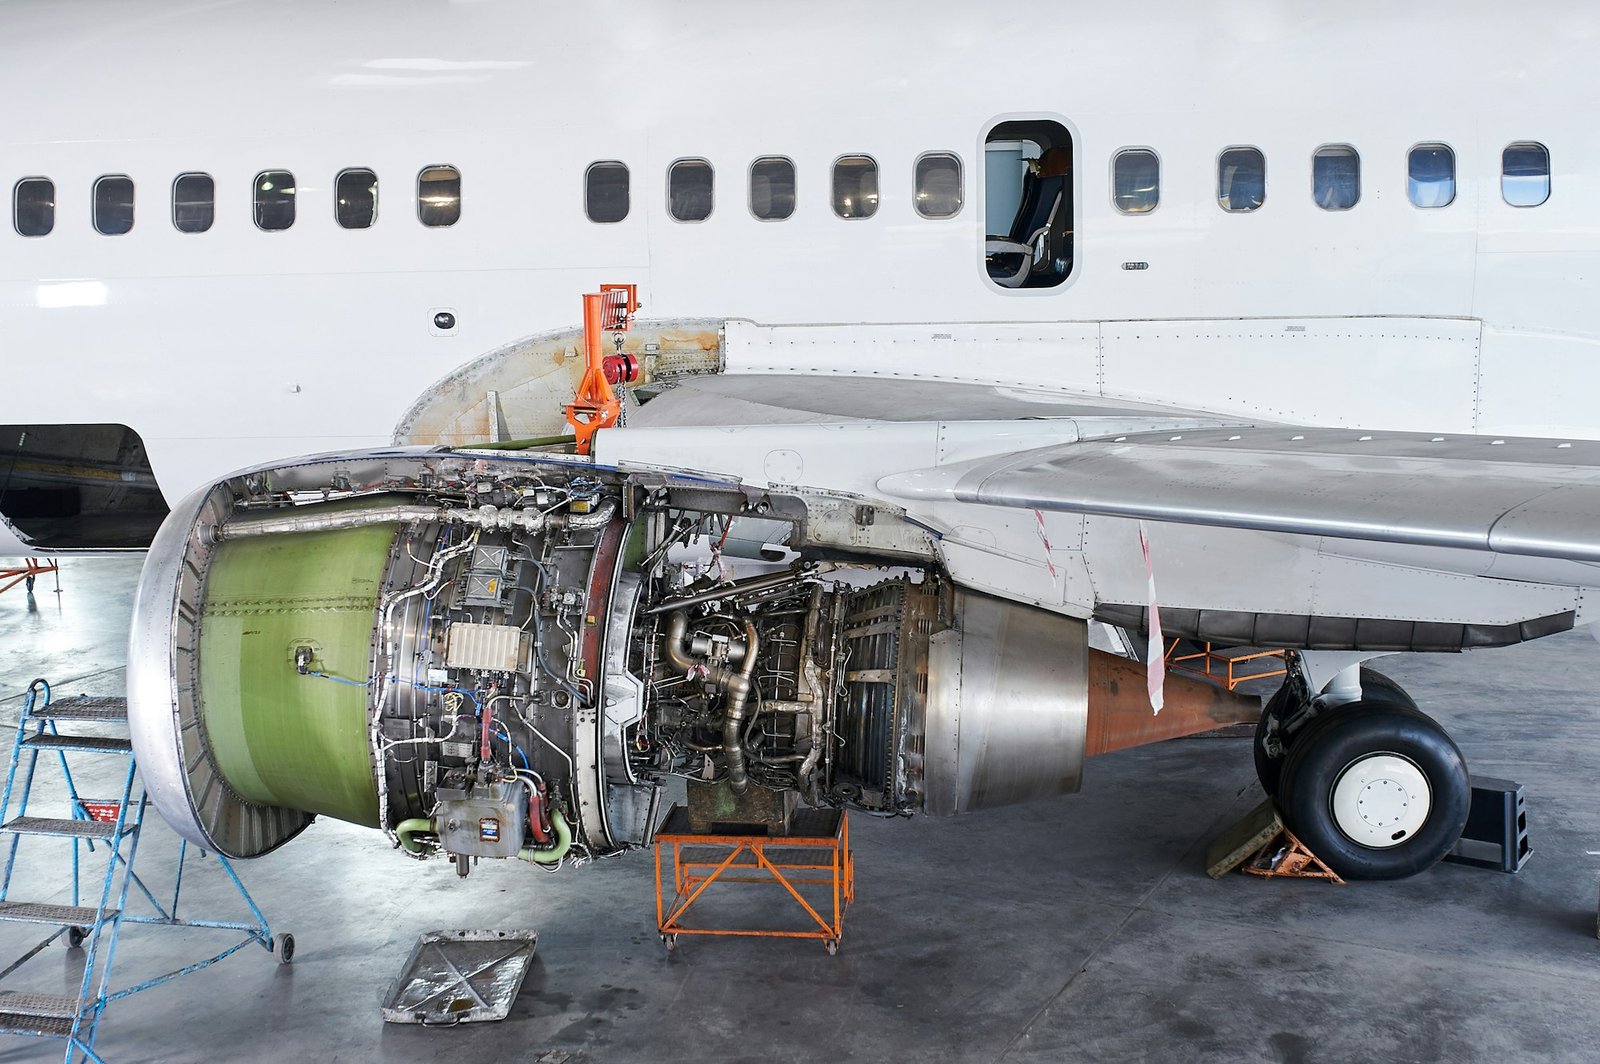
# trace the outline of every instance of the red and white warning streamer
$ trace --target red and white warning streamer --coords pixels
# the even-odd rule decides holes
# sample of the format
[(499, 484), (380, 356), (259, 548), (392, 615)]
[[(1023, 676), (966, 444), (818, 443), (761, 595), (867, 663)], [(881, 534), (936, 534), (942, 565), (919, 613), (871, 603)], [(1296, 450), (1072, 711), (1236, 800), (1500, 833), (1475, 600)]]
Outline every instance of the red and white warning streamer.
[(1039, 509), (1034, 509), (1033, 512), (1036, 519), (1036, 532), (1044, 550), (1044, 560), (1046, 567), (1052, 578), (1053, 583), (1059, 583), (1059, 576), (1051, 557), (1051, 546), (1047, 535), (1044, 517)]
[(1144, 522), (1140, 521), (1138, 527), (1140, 544), (1146, 569), (1149, 601), (1148, 613), (1147, 676), (1147, 690), (1154, 714), (1159, 714), (1164, 703), (1165, 651), (1159, 612), (1150, 545)]

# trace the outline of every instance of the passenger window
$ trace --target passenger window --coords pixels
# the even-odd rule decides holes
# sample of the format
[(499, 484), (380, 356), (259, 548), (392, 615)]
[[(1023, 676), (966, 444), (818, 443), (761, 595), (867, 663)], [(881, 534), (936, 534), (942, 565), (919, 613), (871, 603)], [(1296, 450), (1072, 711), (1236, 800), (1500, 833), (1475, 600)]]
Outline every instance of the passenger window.
[(336, 176), (336, 220), (341, 227), (348, 229), (362, 229), (371, 227), (375, 219), (377, 203), (378, 183), (375, 172), (369, 169), (346, 169)]
[(1160, 162), (1156, 154), (1149, 149), (1135, 148), (1118, 152), (1113, 161), (1113, 203), (1118, 211), (1128, 214), (1148, 213), (1158, 206), (1160, 198)]
[(793, 161), (782, 157), (761, 157), (752, 162), (750, 170), (750, 211), (759, 220), (783, 220), (791, 216), (796, 206), (796, 175)]
[(1324, 210), (1339, 211), (1351, 209), (1360, 199), (1360, 159), (1355, 149), (1347, 145), (1330, 145), (1317, 149), (1313, 159), (1313, 201)]
[(837, 217), (848, 219), (864, 219), (873, 216), (878, 208), (879, 194), (876, 161), (865, 155), (843, 156), (834, 163), (832, 183), (832, 205)]
[(1518, 142), (1510, 145), (1503, 151), (1502, 192), (1505, 203), (1515, 207), (1529, 207), (1543, 204), (1549, 197), (1551, 188), (1549, 154), (1544, 145), (1534, 142)]
[(1074, 230), (1073, 139), (1060, 122), (1041, 119), (1024, 119), (996, 123), (985, 136), (985, 237), (982, 248), (984, 269), (992, 284), (1009, 289), (1044, 289), (1060, 285), (1072, 271), (1074, 259)]
[(962, 171), (960, 159), (952, 153), (937, 152), (923, 155), (915, 162), (915, 205), (918, 213), (927, 218), (949, 218), (959, 213), (963, 205)]
[(1448, 206), (1455, 196), (1455, 162), (1453, 151), (1443, 143), (1417, 145), (1408, 154), (1408, 196), (1412, 204), (1420, 208), (1438, 208)]
[(714, 172), (710, 163), (702, 159), (686, 159), (674, 162), (669, 169), (668, 194), (668, 210), (672, 218), (681, 222), (697, 222), (705, 220), (712, 213), (714, 189)]
[(92, 217), (94, 228), (103, 235), (123, 235), (129, 232), (133, 226), (134, 216), (134, 183), (127, 175), (108, 175), (98, 178), (93, 186)]
[(214, 220), (214, 181), (210, 175), (203, 173), (183, 173), (175, 179), (172, 192), (172, 217), (174, 227), (181, 232), (198, 233), (208, 231)]
[(450, 166), (435, 166), (422, 169), (417, 180), (418, 215), (422, 225), (430, 227), (447, 227), (456, 224), (461, 215), (461, 178), (458, 170)]
[(279, 231), (288, 229), (295, 222), (295, 199), (296, 189), (293, 174), (287, 171), (269, 170), (257, 175), (254, 182), (254, 218), (256, 226), (263, 231)]
[(588, 218), (593, 222), (605, 224), (620, 222), (626, 218), (630, 209), (629, 186), (629, 172), (625, 164), (615, 161), (605, 161), (592, 164), (586, 173), (585, 182), (585, 207)]
[(1263, 154), (1254, 147), (1237, 147), (1224, 150), (1218, 158), (1218, 201), (1223, 210), (1236, 213), (1253, 211), (1261, 207), (1265, 198), (1265, 163)]
[(52, 231), (54, 222), (55, 190), (53, 182), (44, 178), (24, 178), (15, 186), (13, 220), (16, 231), (21, 235), (30, 237), (47, 235)]

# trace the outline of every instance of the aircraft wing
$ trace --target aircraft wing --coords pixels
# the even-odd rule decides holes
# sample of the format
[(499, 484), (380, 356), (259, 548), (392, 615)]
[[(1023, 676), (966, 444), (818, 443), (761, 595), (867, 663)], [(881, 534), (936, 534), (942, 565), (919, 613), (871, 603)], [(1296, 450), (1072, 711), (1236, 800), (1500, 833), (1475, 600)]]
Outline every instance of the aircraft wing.
[(1094, 439), (891, 475), (879, 481), (879, 488), (902, 499), (952, 499), (964, 502), (1173, 522), (1600, 562), (1600, 442), (1387, 433), (1276, 426), (1151, 433)]

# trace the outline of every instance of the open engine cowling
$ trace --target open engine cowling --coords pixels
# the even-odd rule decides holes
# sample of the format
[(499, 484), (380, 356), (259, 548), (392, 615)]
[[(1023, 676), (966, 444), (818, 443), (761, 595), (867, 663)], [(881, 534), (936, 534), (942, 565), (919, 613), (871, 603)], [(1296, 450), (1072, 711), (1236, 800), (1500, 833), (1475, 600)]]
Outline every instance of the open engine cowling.
[[(183, 501), (156, 536), (139, 589), (128, 673), (135, 749), (156, 808), (188, 839), (236, 858), (269, 852), (321, 814), (383, 829), (410, 853), (558, 862), (569, 852), (604, 854), (649, 842), (667, 779), (686, 775), (722, 809), (781, 808), (795, 799), (888, 812), (948, 814), (1077, 790), (1095, 693), (1107, 707), (1127, 698), (1114, 661), (1087, 649), (1085, 622), (954, 587), (925, 557), (837, 561), (807, 528), (807, 503), (697, 478), (626, 475), (557, 456), (415, 451), (315, 459), (232, 477)], [(723, 550), (731, 541), (783, 556), (782, 543), (805, 548), (794, 558), (729, 580)], [(1232, 720), (1226, 698), (1217, 698), (1212, 716)]]

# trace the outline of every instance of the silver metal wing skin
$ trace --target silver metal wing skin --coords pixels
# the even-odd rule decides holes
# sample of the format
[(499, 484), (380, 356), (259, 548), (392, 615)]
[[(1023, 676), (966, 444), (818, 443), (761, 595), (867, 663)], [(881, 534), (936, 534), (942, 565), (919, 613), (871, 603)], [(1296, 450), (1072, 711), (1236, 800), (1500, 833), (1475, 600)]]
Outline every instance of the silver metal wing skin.
[(1150, 433), (1095, 439), (892, 475), (879, 480), (880, 490), (902, 499), (949, 499), (972, 503), (1542, 557), (1600, 563), (1600, 442), (1390, 433), (1274, 426)]

